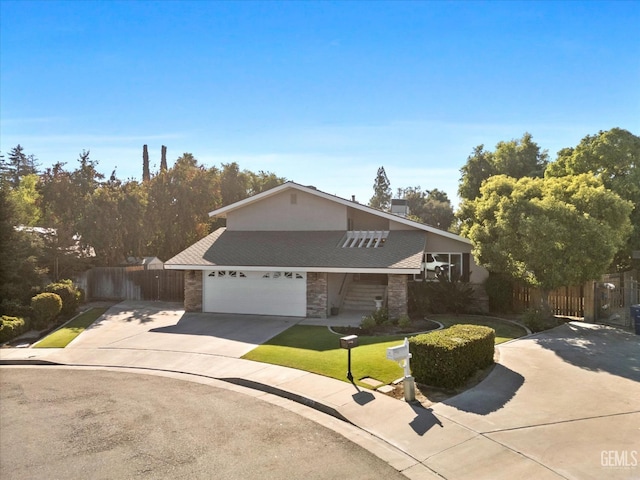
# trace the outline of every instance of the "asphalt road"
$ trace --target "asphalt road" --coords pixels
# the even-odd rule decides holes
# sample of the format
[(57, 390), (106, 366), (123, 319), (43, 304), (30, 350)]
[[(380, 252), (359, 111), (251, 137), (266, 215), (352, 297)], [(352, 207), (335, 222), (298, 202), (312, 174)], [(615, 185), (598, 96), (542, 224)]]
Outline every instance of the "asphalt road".
[(157, 376), (96, 370), (83, 370), (48, 367), (0, 368), (0, 478), (17, 480), (38, 478), (91, 479), (169, 478), (174, 479), (365, 479), (384, 478), (389, 480), (405, 478), (383, 461), (334, 432), (287, 410), (239, 393), (201, 384)]

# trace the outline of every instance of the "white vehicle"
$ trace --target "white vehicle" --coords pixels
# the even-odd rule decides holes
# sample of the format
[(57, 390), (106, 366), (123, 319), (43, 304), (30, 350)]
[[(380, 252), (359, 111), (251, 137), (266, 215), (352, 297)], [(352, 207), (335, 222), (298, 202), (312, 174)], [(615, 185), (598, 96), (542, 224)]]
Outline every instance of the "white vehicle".
[(444, 274), (448, 274), (450, 265), (448, 261), (448, 255), (443, 255), (443, 257), (447, 259), (447, 262), (440, 259), (438, 254), (432, 254), (428, 253), (426, 255), (425, 270), (428, 272), (435, 272), (436, 275)]

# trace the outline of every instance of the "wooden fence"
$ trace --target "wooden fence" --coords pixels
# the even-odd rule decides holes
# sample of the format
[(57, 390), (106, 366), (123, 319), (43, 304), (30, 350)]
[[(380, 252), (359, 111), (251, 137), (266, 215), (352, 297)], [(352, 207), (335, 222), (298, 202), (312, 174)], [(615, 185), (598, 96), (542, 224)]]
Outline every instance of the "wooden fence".
[(77, 283), (85, 290), (87, 300), (158, 300), (180, 302), (184, 301), (184, 272), (173, 270), (144, 270), (144, 267), (96, 267), (88, 271), (81, 277), (77, 279)]
[[(591, 281), (582, 286), (562, 287), (551, 292), (549, 302), (554, 313), (559, 316), (578, 317), (584, 317), (585, 321), (626, 326), (630, 326), (630, 312), (629, 307), (640, 302), (640, 288), (638, 280), (640, 271), (629, 271), (628, 272), (604, 275), (599, 281)], [(541, 293), (539, 289), (517, 283), (513, 290), (514, 309), (521, 311), (540, 305)]]
[[(585, 313), (585, 292), (583, 286), (574, 286), (572, 287), (562, 287), (552, 291), (549, 296), (549, 303), (555, 315), (571, 317), (583, 317)], [(518, 311), (523, 311), (527, 309), (536, 307), (541, 304), (541, 293), (540, 289), (518, 284), (514, 286), (513, 292), (514, 308)]]

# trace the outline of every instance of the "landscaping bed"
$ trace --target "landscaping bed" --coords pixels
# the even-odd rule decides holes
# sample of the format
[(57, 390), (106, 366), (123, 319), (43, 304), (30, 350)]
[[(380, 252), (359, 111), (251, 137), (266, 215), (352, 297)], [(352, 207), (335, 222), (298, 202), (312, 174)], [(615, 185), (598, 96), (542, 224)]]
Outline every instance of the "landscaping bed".
[(354, 334), (360, 336), (378, 336), (401, 335), (409, 336), (438, 329), (440, 324), (429, 319), (415, 319), (407, 326), (402, 326), (395, 324), (381, 324), (371, 328), (351, 327), (330, 327), (335, 332), (344, 335), (350, 335)]

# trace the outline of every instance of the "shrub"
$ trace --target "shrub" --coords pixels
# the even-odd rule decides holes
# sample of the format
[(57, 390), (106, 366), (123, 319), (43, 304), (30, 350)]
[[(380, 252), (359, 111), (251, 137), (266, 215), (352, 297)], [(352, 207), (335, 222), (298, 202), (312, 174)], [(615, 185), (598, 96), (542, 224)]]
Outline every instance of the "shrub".
[(364, 317), (360, 325), (360, 328), (364, 330), (370, 330), (374, 328), (377, 325), (375, 319), (370, 315), (366, 315), (368, 316)]
[(49, 284), (45, 288), (45, 292), (52, 293), (59, 295), (62, 301), (62, 309), (61, 313), (65, 316), (69, 317), (73, 315), (76, 311), (80, 302), (82, 295), (81, 291), (75, 286), (71, 280), (65, 279), (58, 282)]
[(62, 301), (59, 295), (52, 293), (42, 293), (33, 297), (31, 301), (31, 306), (34, 313), (34, 327), (38, 329), (44, 329), (59, 315), (62, 309)]
[(18, 336), (26, 331), (28, 326), (28, 321), (23, 318), (9, 316), (3, 315), (0, 319), (0, 343), (6, 342)]
[(29, 318), (33, 316), (33, 312), (30, 306), (21, 304), (19, 300), (13, 300), (3, 299), (0, 305), (0, 315), (12, 317), (16, 317)]
[(410, 326), (411, 322), (410, 318), (406, 315), (402, 315), (398, 320), (398, 326), (402, 328), (406, 328)]
[(485, 290), (489, 299), (489, 309), (493, 312), (513, 312), (513, 289), (514, 283), (512, 279), (505, 274), (490, 273), (484, 284)]
[(423, 316), (428, 314), (451, 313), (459, 314), (473, 312), (477, 303), (476, 301), (474, 289), (469, 283), (442, 277), (437, 281), (432, 281), (414, 282), (409, 290), (409, 307), (411, 312)]
[(494, 355), (495, 331), (489, 327), (474, 325), (455, 325), (447, 329), (411, 337), (409, 343), (412, 356), (411, 364), (413, 374), (417, 382), (439, 387), (452, 388), (460, 386), (475, 372), (492, 364)]
[(371, 314), (367, 315), (374, 319), (376, 325), (381, 325), (388, 324), (389, 320), (389, 316), (388, 309), (384, 307), (373, 311)]
[(522, 318), (523, 323), (534, 333), (546, 330), (558, 326), (558, 322), (556, 318), (538, 309), (529, 309), (523, 313)]

